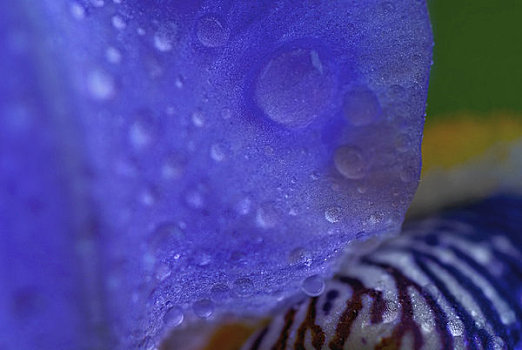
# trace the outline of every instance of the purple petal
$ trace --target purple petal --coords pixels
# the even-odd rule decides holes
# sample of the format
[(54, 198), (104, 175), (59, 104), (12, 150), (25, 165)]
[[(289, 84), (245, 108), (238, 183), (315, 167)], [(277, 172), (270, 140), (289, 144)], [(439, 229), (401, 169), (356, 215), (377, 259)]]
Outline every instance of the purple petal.
[[(71, 329), (70, 344), (84, 336), (102, 341), (106, 326), (120, 348), (145, 347), (155, 342), (165, 329), (182, 321), (171, 310), (181, 310), (184, 319), (215, 317), (225, 311), (261, 313), (300, 289), (302, 281), (311, 275), (331, 276), (345, 247), (353, 241), (397, 232), (417, 184), (420, 170), (420, 145), (432, 43), (426, 7), (423, 1), (406, 0), (390, 2), (281, 2), (164, 2), (110, 1), (70, 2), (49, 0), (36, 4), (23, 1), (4, 16), (10, 20), (4, 29), (6, 69), (23, 73), (9, 81), (1, 111), (4, 125), (3, 152), (10, 154), (0, 172), (15, 190), (2, 186), (9, 201), (29, 210), (20, 190), (53, 207), (40, 222), (5, 204), (6, 240), (25, 232), (25, 241), (6, 241), (11, 259), (26, 265), (17, 250), (56, 257), (56, 264), (67, 271), (51, 279), (60, 268), (40, 257), (18, 275), (43, 288), (68, 294), (48, 315), (32, 315), (33, 320), (61, 320)], [(4, 291), (3, 302), (12, 304), (15, 292)], [(42, 268), (50, 268), (42, 281), (32, 278)], [(52, 331), (40, 349), (55, 346)], [(39, 331), (33, 333), (27, 342), (37, 344)], [(28, 130), (18, 134), (20, 119)], [(85, 304), (80, 310), (59, 309), (74, 306)], [(77, 318), (88, 325), (72, 326)], [(19, 119), (19, 108), (27, 117)], [(24, 285), (16, 282), (13, 291)]]

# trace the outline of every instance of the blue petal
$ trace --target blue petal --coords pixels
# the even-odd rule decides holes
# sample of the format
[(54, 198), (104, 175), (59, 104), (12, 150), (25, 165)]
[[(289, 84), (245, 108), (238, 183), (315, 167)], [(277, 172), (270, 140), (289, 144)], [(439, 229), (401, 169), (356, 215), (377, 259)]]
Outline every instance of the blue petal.
[[(41, 294), (49, 313), (31, 316), (32, 322), (64, 322), (64, 334), (45, 332), (26, 324), (32, 335), (23, 340), (7, 337), (9, 342), (23, 341), (49, 348), (93, 342), (97, 348), (114, 341), (121, 348), (145, 347), (157, 341), (164, 331), (185, 319), (216, 317), (225, 311), (262, 313), (299, 289), (303, 280), (312, 275), (331, 276), (347, 244), (376, 235), (384, 236), (397, 232), (418, 182), (420, 170), (420, 145), (432, 44), (426, 5), (421, 1), (313, 2), (259, 2), (223, 1), (153, 2), (92, 0), (88, 2), (48, 1), (36, 3), (24, 1), (8, 9), (2, 29), (3, 77), (11, 71), (19, 72), (2, 91), (2, 170), (2, 185), (5, 248), (9, 251), (4, 265), (29, 265), (16, 275), (22, 280), (3, 292), (2, 302), (11, 305), (27, 279)], [(27, 196), (50, 207), (37, 220)], [(63, 296), (63, 300), (45, 298), (52, 291)], [(24, 260), (24, 254), (39, 258)]]

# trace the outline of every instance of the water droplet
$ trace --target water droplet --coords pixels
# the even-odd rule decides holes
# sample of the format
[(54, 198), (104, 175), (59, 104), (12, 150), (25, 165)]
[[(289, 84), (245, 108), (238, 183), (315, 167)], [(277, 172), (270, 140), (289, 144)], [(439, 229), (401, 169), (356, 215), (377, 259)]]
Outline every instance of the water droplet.
[(145, 115), (138, 115), (136, 119), (131, 125), (129, 129), (129, 139), (131, 143), (136, 149), (140, 150), (145, 148), (149, 146), (154, 138), (155, 130), (154, 124), (151, 118)]
[(334, 157), (334, 162), (337, 170), (345, 177), (349, 179), (359, 179), (363, 178), (366, 174), (367, 168), (367, 162), (365, 161), (361, 152), (358, 148), (350, 146), (340, 146), (336, 151)]
[(293, 265), (302, 265), (308, 267), (310, 267), (312, 263), (312, 254), (307, 250), (301, 247), (300, 247), (291, 251), (288, 258), (290, 264)]
[(243, 198), (243, 199), (239, 201), (236, 205), (236, 212), (241, 215), (246, 215), (250, 212), (251, 206), (251, 200), (248, 198)]
[(410, 167), (406, 167), (400, 171), (400, 178), (402, 182), (407, 183), (414, 181), (416, 178), (416, 173), (415, 169)]
[(355, 126), (360, 126), (367, 125), (375, 121), (381, 112), (381, 108), (376, 95), (372, 91), (365, 89), (356, 89), (348, 92), (344, 97), (343, 106), (344, 115), (351, 124)]
[(173, 48), (174, 42), (177, 32), (177, 26), (172, 23), (157, 30), (153, 38), (154, 45), (157, 50), (163, 52), (170, 52)]
[(340, 221), (342, 217), (342, 209), (339, 207), (331, 207), (327, 209), (326, 209), (324, 214), (327, 221), (328, 221), (331, 223), (335, 223)]
[(318, 275), (312, 275), (304, 280), (301, 287), (304, 293), (308, 295), (309, 296), (313, 297), (321, 295), (324, 291), (325, 287), (325, 283), (322, 277)]
[(163, 281), (171, 275), (171, 271), (168, 265), (161, 263), (156, 268), (155, 272), (155, 276), (159, 281)]
[(175, 327), (179, 325), (183, 322), (184, 319), (184, 315), (182, 309), (176, 306), (169, 308), (168, 310), (165, 314), (163, 318), (164, 324), (168, 326), (169, 327)]
[(222, 283), (217, 283), (212, 287), (210, 291), (211, 295), (211, 299), (216, 303), (225, 302), (231, 298), (231, 292), (230, 288), (226, 285)]
[(90, 3), (95, 7), (103, 7), (105, 3), (104, 0), (90, 0)]
[(149, 249), (154, 252), (158, 253), (164, 250), (168, 250), (173, 245), (172, 242), (177, 241), (178, 242), (185, 239), (185, 235), (179, 226), (172, 222), (163, 222), (155, 227), (151, 234), (149, 241)]
[(193, 304), (193, 308), (194, 312), (198, 317), (203, 318), (207, 318), (211, 316), (213, 314), (214, 310), (214, 306), (212, 302), (208, 299), (203, 299), (198, 301)]
[(166, 159), (161, 168), (161, 173), (162, 177), (166, 180), (174, 180), (179, 179), (182, 175), (184, 170), (184, 166), (180, 160), (179, 160), (175, 157), (170, 157)]
[(198, 253), (197, 253), (194, 259), (195, 264), (200, 267), (204, 267), (209, 265), (212, 261), (212, 256), (209, 254), (204, 252), (200, 252)]
[(114, 15), (111, 20), (113, 26), (118, 30), (124, 30), (127, 25), (125, 21), (122, 17), (118, 15)]
[(158, 198), (158, 195), (154, 188), (148, 187), (144, 189), (143, 189), (140, 194), (140, 200), (143, 205), (148, 207), (153, 206), (156, 202)]
[(399, 100), (403, 100), (408, 96), (404, 87), (400, 85), (391, 85), (388, 90), (388, 95), (392, 100), (401, 101)]
[(411, 142), (409, 136), (406, 134), (399, 134), (396, 138), (395, 142), (395, 146), (397, 150), (397, 151), (402, 153), (407, 152), (410, 146)]
[(175, 81), (175, 86), (179, 89), (183, 88), (184, 84), (184, 80), (182, 76), (181, 75), (177, 77)]
[(223, 144), (217, 143), (218, 144), (213, 144), (210, 149), (210, 154), (211, 158), (217, 162), (220, 162), (224, 160), (226, 155), (225, 152), (225, 148)]
[(204, 198), (201, 192), (197, 190), (190, 190), (185, 196), (185, 200), (186, 202), (191, 208), (196, 209), (201, 209), (204, 205)]
[(293, 49), (281, 53), (269, 61), (262, 69), (256, 82), (255, 91), (255, 101), (263, 112), (271, 119), (276, 122), (292, 128), (306, 126), (325, 111), (333, 94), (334, 85), (332, 79), (323, 71), (325, 66), (320, 61), (321, 57), (316, 51), (305, 49)]
[(279, 220), (279, 214), (273, 206), (273, 204), (265, 204), (257, 210), (256, 217), (256, 222), (259, 227), (267, 229), (272, 228), (276, 226)]
[(111, 98), (115, 95), (115, 83), (113, 78), (108, 74), (102, 71), (98, 70), (94, 70), (88, 75), (87, 80), (87, 87), (90, 94), (94, 99), (101, 100), (107, 100)]
[(233, 287), (234, 291), (238, 296), (242, 297), (246, 297), (252, 295), (254, 291), (254, 286), (252, 281), (248, 278), (239, 278), (234, 282)]
[(228, 40), (229, 35), (227, 30), (223, 26), (219, 20), (213, 16), (205, 16), (200, 18), (197, 25), (197, 36), (201, 44), (204, 46), (212, 48), (219, 47), (225, 45)]
[(395, 5), (390, 1), (384, 1), (381, 5), (382, 12), (385, 14), (389, 14), (395, 11)]
[(203, 127), (205, 123), (205, 120), (203, 114), (200, 112), (194, 112), (191, 117), (192, 123), (197, 127)]
[(121, 58), (122, 58), (121, 54), (119, 50), (111, 46), (107, 48), (105, 54), (106, 58), (109, 63), (117, 64), (121, 62)]
[(395, 301), (389, 300), (388, 299), (385, 303), (385, 309), (383, 313), (383, 323), (390, 323), (397, 319), (397, 318), (399, 314), (399, 309), (398, 305)]
[(70, 12), (73, 17), (77, 20), (80, 20), (85, 18), (85, 13), (86, 15), (85, 9), (83, 6), (76, 2), (72, 2), (70, 6)]
[(223, 108), (221, 111), (221, 117), (226, 120), (230, 119), (232, 116), (232, 111), (228, 108)]

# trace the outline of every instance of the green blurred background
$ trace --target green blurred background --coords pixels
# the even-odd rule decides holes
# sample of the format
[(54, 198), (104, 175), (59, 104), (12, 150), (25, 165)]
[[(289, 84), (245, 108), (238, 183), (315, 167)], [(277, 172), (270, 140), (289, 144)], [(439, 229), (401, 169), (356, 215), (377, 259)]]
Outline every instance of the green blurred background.
[(435, 41), (434, 56), (428, 101), (427, 117), (444, 118), (453, 112), (468, 111), (486, 115), (492, 111), (505, 111), (522, 112), (522, 0), (428, 0)]

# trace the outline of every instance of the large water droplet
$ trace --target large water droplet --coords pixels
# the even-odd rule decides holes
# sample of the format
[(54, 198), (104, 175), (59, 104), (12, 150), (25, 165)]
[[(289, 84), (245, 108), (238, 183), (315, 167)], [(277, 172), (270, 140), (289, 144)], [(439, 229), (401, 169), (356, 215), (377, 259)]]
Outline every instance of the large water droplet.
[(197, 36), (202, 45), (208, 47), (213, 48), (225, 45), (228, 40), (228, 31), (224, 28), (222, 24), (218, 19), (213, 16), (205, 16), (200, 18), (197, 25)]
[(255, 100), (263, 112), (271, 119), (288, 127), (303, 127), (307, 125), (324, 112), (325, 108), (330, 102), (334, 85), (332, 80), (324, 70), (324, 66), (317, 51), (306, 49), (294, 49), (279, 54), (265, 65), (261, 71), (255, 86)]
[(366, 173), (367, 167), (367, 163), (364, 159), (360, 150), (355, 147), (349, 146), (340, 146), (336, 151), (334, 157), (334, 162), (337, 170), (345, 177), (349, 179), (360, 179), (364, 177)]
[(213, 302), (208, 299), (203, 299), (198, 301), (197, 301), (193, 304), (193, 308), (194, 312), (198, 317), (203, 318), (207, 318), (209, 317), (213, 314), (214, 308)]
[(324, 291), (325, 287), (325, 283), (322, 277), (318, 275), (312, 275), (304, 280), (301, 287), (304, 293), (308, 295), (309, 296), (313, 297), (321, 295)]
[(183, 312), (180, 307), (175, 306), (171, 308), (165, 313), (165, 314), (163, 318), (164, 324), (170, 327), (175, 327), (179, 325), (183, 322), (184, 316)]

